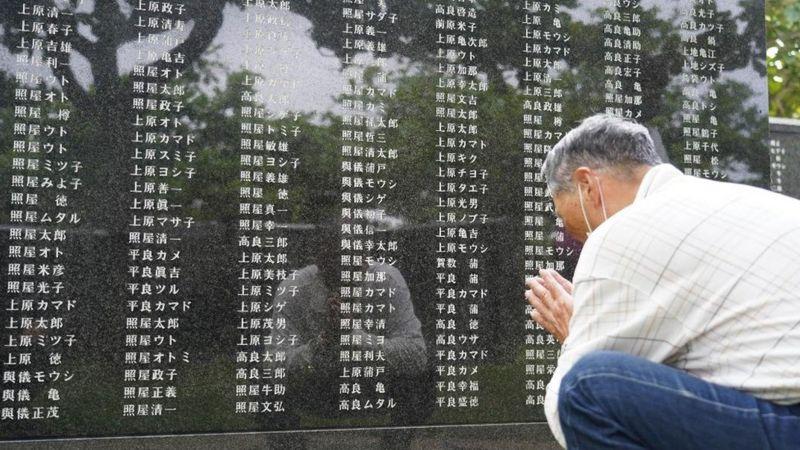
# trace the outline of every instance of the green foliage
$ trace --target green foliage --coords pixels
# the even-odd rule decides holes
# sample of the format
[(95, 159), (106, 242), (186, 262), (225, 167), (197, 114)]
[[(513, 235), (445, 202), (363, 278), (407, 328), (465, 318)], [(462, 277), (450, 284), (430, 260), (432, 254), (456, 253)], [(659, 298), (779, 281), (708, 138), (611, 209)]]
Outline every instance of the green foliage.
[[(174, 162), (179, 168), (196, 167), (194, 178), (169, 180), (179, 191), (169, 198), (197, 221), (197, 227), (182, 235), (186, 261), (184, 294), (197, 303), (186, 330), (191, 334), (190, 349), (198, 356), (181, 408), (205, 413), (196, 423), (158, 423), (163, 431), (254, 429), (264, 424), (241, 423), (214, 415), (229, 404), (231, 360), (217, 360), (235, 347), (238, 331), (219, 325), (234, 323), (238, 271), (236, 234), (240, 197), (242, 167), (241, 122), (277, 129), (299, 129), (299, 134), (286, 134), (287, 151), (263, 151), (267, 157), (299, 159), (286, 184), (291, 208), (287, 223), (314, 224), (341, 213), (342, 142), (343, 115), (325, 110), (312, 113), (278, 112), (265, 105), (261, 117), (242, 117), (248, 72), (223, 65), (217, 54), (238, 49), (240, 42), (211, 45), (223, 22), (223, 14), (242, 2), (196, 1), (191, 9), (193, 28), (180, 50), (186, 54), (184, 112), (174, 132), (194, 136), (195, 161)], [(132, 78), (117, 71), (117, 49), (135, 37), (116, 1), (98, 1), (93, 15), (75, 15), (75, 25), (91, 26), (98, 43), (76, 37), (76, 50), (88, 59), (94, 83), (85, 91), (69, 69), (59, 73), (70, 81), (64, 88), (72, 115), (65, 143), (76, 159), (86, 163), (81, 175), (85, 187), (69, 206), (85, 217), (69, 255), (88, 255), (70, 268), (77, 277), (86, 273), (75, 294), (88, 307), (81, 325), (102, 357), (122, 341), (122, 328), (107, 322), (124, 316), (130, 201), (134, 123)], [(487, 171), (488, 189), (479, 206), (492, 220), (480, 233), (487, 242), (495, 242), (486, 275), (493, 296), (484, 309), (492, 318), (482, 330), (492, 357), (482, 369), (488, 401), (482, 409), (485, 421), (527, 420), (539, 411), (521, 405), (515, 386), (522, 386), (518, 345), (523, 337), (520, 293), (523, 208), (523, 116), (528, 104), (542, 99), (525, 94), (519, 82), (525, 69), (520, 2), (478, 0), (481, 11), (480, 32), (491, 43), (488, 49), (475, 49), (475, 63), (486, 82), (486, 90), (475, 92), (474, 121), (484, 145), (477, 166)], [(380, 208), (407, 219), (401, 258), (421, 318), (432, 326), (433, 289), (426, 282), (433, 280), (433, 228), (438, 212), (440, 153), (437, 110), (436, 87), (440, 74), (434, 13), (428, 0), (400, 0), (392, 8), (402, 19), (393, 32), (402, 39), (388, 39), (387, 56), (408, 61), (404, 68), (388, 75), (393, 94), (380, 100), (386, 117), (399, 119), (396, 127), (386, 129), (386, 147), (398, 153), (381, 176), (397, 184)], [(673, 163), (682, 166), (686, 133), (685, 98), (679, 79), (685, 64), (678, 20), (653, 7), (641, 10), (643, 107), (639, 120), (654, 127)], [(560, 115), (544, 112), (541, 127), (551, 133), (540, 139), (553, 143), (578, 120), (604, 109), (606, 51), (601, 10), (590, 11), (585, 18), (565, 12), (579, 5), (575, 0), (562, 0), (552, 13), (570, 36), (571, 53), (564, 55), (565, 70), (553, 70), (553, 95), (564, 107)], [(703, 112), (702, 124), (712, 112), (718, 120), (719, 167), (740, 173), (735, 181), (766, 185), (766, 122), (750, 87), (727, 77), (713, 82), (713, 109)], [(728, 71), (750, 67), (763, 76), (763, 1), (746, 0), (741, 11), (721, 10), (715, 17), (724, 27), (719, 56)], [(313, 25), (308, 35), (321, 50), (343, 56), (341, 5), (297, 1), (291, 7)], [(10, 186), (13, 140), (13, 95), (17, 81), (0, 72), (0, 185)], [(795, 75), (769, 83), (787, 104), (797, 105), (798, 91), (792, 96), (785, 85), (797, 79), (797, 57), (780, 47), (770, 60), (773, 79), (777, 57), (795, 59)], [(792, 0), (775, 0), (783, 4), (781, 22), (795, 37), (782, 39), (783, 46), (797, 45), (799, 8)], [(0, 2), (0, 17), (5, 47), (12, 49), (18, 39), (12, 2)], [(87, 427), (75, 421), (77, 432), (109, 433), (122, 429), (116, 421)], [(110, 398), (115, 386), (95, 385), (81, 395)], [(332, 426), (312, 414), (302, 417), (304, 427)], [(430, 420), (435, 423), (463, 421), (458, 413), (443, 413)], [(313, 252), (302, 248), (288, 258), (299, 267)], [(364, 85), (376, 83), (374, 67), (363, 70)], [(271, 203), (277, 195), (276, 185), (267, 185), (264, 202)], [(8, 223), (8, 204), (0, 206), (0, 223)], [(126, 430), (132, 433), (150, 431), (151, 422)], [(349, 93), (338, 100), (376, 101)], [(164, 120), (169, 113), (148, 112)], [(92, 404), (92, 400), (79, 399), (75, 405)], [(108, 371), (123, 370), (111, 362)], [(96, 412), (88, 408), (81, 418)]]
[(770, 116), (800, 118), (800, 62), (800, 3), (795, 0), (768, 0), (766, 14), (767, 26), (767, 58), (770, 100)]

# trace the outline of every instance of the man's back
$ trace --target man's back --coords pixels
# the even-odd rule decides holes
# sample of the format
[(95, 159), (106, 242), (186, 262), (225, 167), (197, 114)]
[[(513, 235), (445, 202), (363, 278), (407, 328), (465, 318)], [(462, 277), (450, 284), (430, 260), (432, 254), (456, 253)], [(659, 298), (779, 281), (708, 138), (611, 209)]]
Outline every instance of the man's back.
[(598, 348), (620, 350), (683, 369), (706, 380), (745, 391), (781, 403), (800, 403), (800, 202), (757, 188), (686, 177), (670, 166), (655, 167), (642, 184), (635, 202), (603, 223), (587, 241), (575, 274), (575, 310), (565, 348), (576, 356)]
[(661, 159), (645, 126), (606, 114), (597, 114), (568, 132), (547, 154), (541, 170), (566, 233), (585, 243), (571, 283), (549, 269), (527, 279), (525, 297), (532, 309), (530, 317), (564, 343), (545, 397), (545, 412), (551, 430), (561, 444), (570, 448), (739, 449), (768, 448), (795, 449), (800, 441), (800, 202), (755, 188), (688, 177)]

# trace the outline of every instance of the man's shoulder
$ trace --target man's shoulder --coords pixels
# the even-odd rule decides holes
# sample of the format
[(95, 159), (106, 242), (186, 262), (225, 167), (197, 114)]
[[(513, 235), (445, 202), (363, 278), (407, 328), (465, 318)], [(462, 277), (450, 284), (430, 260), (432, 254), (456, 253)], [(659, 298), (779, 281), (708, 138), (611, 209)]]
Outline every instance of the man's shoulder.
[(703, 220), (703, 216), (710, 213), (709, 205), (723, 201), (724, 195), (733, 195), (732, 191), (723, 187), (721, 193), (716, 191), (720, 188), (719, 183), (688, 176), (681, 176), (673, 179), (656, 191), (649, 193), (647, 197), (638, 199), (609, 218), (598, 227), (585, 242), (581, 255), (578, 270), (593, 266), (592, 273), (599, 267), (605, 267), (610, 270), (619, 263), (627, 263), (629, 259), (657, 258), (659, 253), (675, 248), (694, 224)]
[[(606, 266), (609, 273), (616, 266), (623, 264), (630, 270), (660, 270), (659, 265), (667, 263), (678, 248), (689, 245), (700, 249), (714, 242), (729, 242), (735, 237), (744, 239), (756, 232), (766, 235), (779, 236), (800, 223), (800, 201), (753, 186), (682, 176), (675, 179), (655, 192), (637, 201), (615, 214), (595, 230), (585, 244), (578, 269), (592, 268), (592, 274), (600, 267)], [(637, 261), (636, 267), (631, 269), (630, 261)], [(762, 223), (764, 217), (769, 217), (769, 223)]]
[[(716, 203), (726, 199), (755, 199), (768, 202), (793, 203), (796, 208), (800, 208), (800, 201), (764, 188), (740, 182), (712, 180), (693, 176), (684, 175), (676, 177), (652, 194), (631, 205), (633, 210), (657, 207), (667, 203), (674, 207), (691, 209), (692, 204), (707, 202)], [(679, 205), (674, 204), (675, 201), (682, 201)]]
[(744, 184), (711, 180), (690, 176), (681, 176), (674, 179), (647, 197), (640, 199), (620, 211), (608, 220), (608, 226), (603, 225), (597, 229), (606, 233), (628, 233), (635, 232), (648, 233), (667, 226), (692, 226), (710, 216), (737, 214), (742, 210), (737, 206), (744, 203), (760, 205), (758, 209), (778, 213), (800, 214), (800, 201), (765, 189)]

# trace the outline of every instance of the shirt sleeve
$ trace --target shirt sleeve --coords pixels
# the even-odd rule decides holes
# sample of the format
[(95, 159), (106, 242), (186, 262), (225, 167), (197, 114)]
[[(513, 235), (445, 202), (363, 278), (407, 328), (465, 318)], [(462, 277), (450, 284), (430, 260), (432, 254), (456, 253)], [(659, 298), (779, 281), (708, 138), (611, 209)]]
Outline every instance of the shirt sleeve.
[(684, 329), (681, 323), (673, 318), (668, 307), (659, 304), (646, 293), (627, 282), (610, 278), (586, 278), (575, 282), (573, 295), (574, 309), (569, 328), (569, 334), (563, 345), (556, 369), (546, 391), (545, 412), (551, 431), (562, 446), (567, 447), (559, 419), (558, 406), (558, 395), (562, 379), (581, 357), (591, 352), (605, 350), (620, 351), (660, 363), (668, 359), (685, 342)]

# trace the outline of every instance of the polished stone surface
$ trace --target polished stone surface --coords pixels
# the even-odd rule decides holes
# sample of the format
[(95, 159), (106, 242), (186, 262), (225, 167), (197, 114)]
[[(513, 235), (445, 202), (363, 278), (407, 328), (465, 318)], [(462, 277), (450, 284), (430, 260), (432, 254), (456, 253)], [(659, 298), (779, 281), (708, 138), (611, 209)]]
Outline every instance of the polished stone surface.
[(524, 424), (476, 426), (454, 426), (430, 428), (353, 430), (329, 430), (325, 431), (219, 434), (81, 439), (50, 441), (18, 442), (6, 444), (4, 448), (53, 450), (78, 448), (87, 449), (165, 449), (180, 448), (203, 449), (233, 448), (242, 449), (333, 449), (348, 448), (356, 450), (378, 448), (420, 450), (449, 448), (466, 449), (485, 449), (489, 448), (506, 449), (552, 450), (561, 448), (553, 439), (546, 424)]
[[(527, 320), (522, 281), (542, 264), (570, 275), (580, 250), (559, 228), (537, 170), (544, 152), (581, 118), (606, 110), (647, 124), (662, 155), (687, 173), (766, 187), (770, 182), (764, 51), (764, 1), (415, 1), (76, 1), (12, 0), (0, 5), (3, 38), (0, 54), (0, 229), (3, 342), (4, 373), (1, 439), (193, 434), (187, 437), (77, 441), (82, 445), (217, 447), (229, 444), (260, 448), (279, 436), (310, 448), (397, 446), (412, 448), (555, 448), (540, 405), (559, 350), (553, 338)], [(276, 430), (337, 430), (305, 434), (195, 435)], [(425, 425), (409, 435), (376, 427)], [(57, 380), (30, 382), (37, 372)], [(33, 300), (34, 312), (21, 309), (24, 300)], [(57, 230), (66, 230), (66, 240), (53, 241)]]
[(775, 191), (800, 199), (800, 120), (779, 118), (770, 118), (770, 125), (771, 182), (771, 188)]

